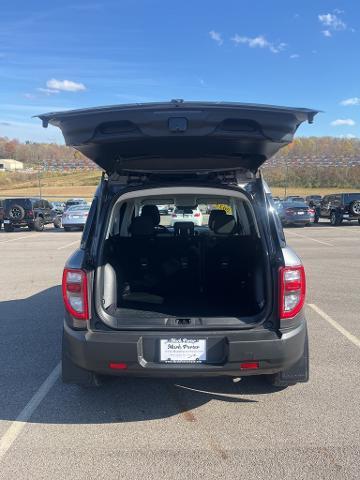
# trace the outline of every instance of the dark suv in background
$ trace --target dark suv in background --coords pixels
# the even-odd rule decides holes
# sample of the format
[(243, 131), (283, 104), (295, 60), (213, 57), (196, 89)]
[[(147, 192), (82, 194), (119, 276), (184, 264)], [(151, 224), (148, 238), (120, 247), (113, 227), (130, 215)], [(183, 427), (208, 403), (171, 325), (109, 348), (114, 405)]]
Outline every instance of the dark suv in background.
[(3, 223), (4, 215), (4, 200), (0, 199), (0, 231)]
[(333, 194), (324, 196), (320, 203), (316, 208), (316, 213), (315, 222), (320, 218), (328, 218), (332, 226), (337, 226), (341, 224), (343, 220), (351, 221), (356, 219), (360, 225), (360, 193), (342, 193), (338, 194)]
[(61, 228), (61, 220), (53, 209), (51, 203), (44, 199), (36, 198), (14, 198), (4, 200), (4, 230), (11, 233), (16, 227), (27, 227), (31, 230), (42, 231), (46, 224), (53, 224), (55, 228)]

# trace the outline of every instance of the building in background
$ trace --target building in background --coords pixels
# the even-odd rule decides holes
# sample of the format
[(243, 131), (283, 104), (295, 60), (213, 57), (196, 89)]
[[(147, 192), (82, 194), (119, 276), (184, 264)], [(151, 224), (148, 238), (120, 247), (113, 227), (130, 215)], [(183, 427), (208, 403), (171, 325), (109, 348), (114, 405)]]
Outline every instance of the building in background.
[(13, 159), (0, 159), (0, 172), (11, 171), (22, 171), (24, 168), (24, 163)]

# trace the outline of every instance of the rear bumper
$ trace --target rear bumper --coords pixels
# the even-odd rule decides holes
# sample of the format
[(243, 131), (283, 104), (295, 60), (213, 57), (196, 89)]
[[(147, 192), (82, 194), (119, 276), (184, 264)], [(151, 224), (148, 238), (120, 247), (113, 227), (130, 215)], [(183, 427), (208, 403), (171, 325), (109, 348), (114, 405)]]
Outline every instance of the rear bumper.
[[(296, 363), (303, 354), (306, 334), (306, 322), (301, 313), (301, 323), (297, 327), (282, 333), (280, 337), (277, 333), (265, 329), (259, 330), (252, 330), (213, 332), (175, 333), (155, 332), (85, 331), (73, 330), (64, 322), (63, 353), (76, 365), (84, 369), (101, 374), (127, 376), (163, 377), (242, 376), (274, 373), (286, 370)], [(159, 338), (182, 337), (191, 338), (206, 338), (213, 358), (209, 363), (193, 364), (168, 364), (159, 362)], [(240, 370), (240, 363), (246, 361), (259, 361), (259, 368), (252, 370)], [(127, 370), (112, 370), (109, 366), (110, 362), (127, 364)]]

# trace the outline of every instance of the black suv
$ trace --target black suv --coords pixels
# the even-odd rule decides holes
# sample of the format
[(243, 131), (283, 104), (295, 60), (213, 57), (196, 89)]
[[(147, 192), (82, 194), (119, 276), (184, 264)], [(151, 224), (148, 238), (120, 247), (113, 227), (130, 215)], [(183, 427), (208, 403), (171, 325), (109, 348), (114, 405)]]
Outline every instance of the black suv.
[(4, 200), (4, 230), (11, 233), (15, 227), (27, 227), (31, 230), (42, 231), (45, 225), (52, 223), (56, 229), (61, 227), (61, 220), (53, 209), (52, 205), (47, 200), (38, 198), (13, 198)]
[(360, 193), (341, 193), (339, 194), (325, 195), (316, 209), (315, 221), (317, 222), (319, 218), (328, 218), (332, 226), (337, 226), (341, 224), (343, 220), (351, 221), (356, 219), (360, 225)]
[[(183, 102), (178, 100), (167, 103), (129, 105), (45, 114), (40, 116), (45, 127), (50, 123), (62, 129), (66, 142), (93, 160), (105, 171), (92, 203), (80, 246), (68, 260), (63, 271), (62, 291), (65, 308), (62, 362), (63, 382), (97, 386), (102, 375), (162, 377), (265, 375), (272, 386), (285, 386), (307, 381), (309, 368), (307, 328), (304, 309), (305, 295), (305, 273), (300, 259), (286, 244), (279, 218), (265, 190), (259, 167), (282, 147), (291, 142), (298, 126), (305, 121), (313, 122), (314, 110), (248, 104)], [(161, 217), (157, 205), (168, 205), (178, 209), (195, 211), (199, 205), (214, 205), (209, 215), (203, 215), (201, 225), (185, 214), (174, 222), (170, 215)]]
[(0, 199), (0, 231), (3, 223), (4, 215), (4, 200)]

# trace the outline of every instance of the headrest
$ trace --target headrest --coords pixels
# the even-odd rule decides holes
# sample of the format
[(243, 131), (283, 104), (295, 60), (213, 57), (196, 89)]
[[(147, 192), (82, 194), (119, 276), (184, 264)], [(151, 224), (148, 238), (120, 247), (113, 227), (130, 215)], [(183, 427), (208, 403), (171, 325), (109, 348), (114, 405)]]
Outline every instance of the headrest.
[(214, 221), (214, 225), (213, 227), (214, 233), (222, 235), (230, 235), (234, 233), (236, 226), (236, 222), (234, 216), (230, 215), (219, 215), (215, 217)]
[(194, 234), (194, 223), (192, 222), (175, 222), (174, 225), (174, 235), (177, 236), (193, 236)]
[(129, 228), (129, 232), (130, 232), (132, 236), (138, 236), (136, 237), (145, 236), (150, 236), (154, 234), (154, 226), (153, 221), (151, 217), (145, 216), (145, 217), (141, 216), (141, 217), (134, 217)]
[(213, 211), (212, 209), (209, 216), (208, 225), (210, 230), (213, 230), (214, 228), (214, 220), (217, 216), (222, 215), (226, 215), (226, 214), (225, 210), (215, 209)]
[(153, 225), (155, 226), (159, 225), (160, 221), (160, 214), (157, 206), (155, 205), (143, 205), (141, 213), (141, 217), (149, 217), (153, 220)]

